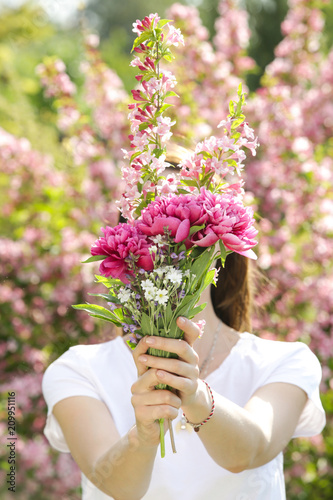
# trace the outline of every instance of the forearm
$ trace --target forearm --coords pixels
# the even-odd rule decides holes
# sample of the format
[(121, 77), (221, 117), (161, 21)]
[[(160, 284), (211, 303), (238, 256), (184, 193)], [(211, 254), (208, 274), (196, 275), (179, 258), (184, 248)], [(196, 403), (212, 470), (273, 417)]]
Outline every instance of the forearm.
[[(213, 391), (215, 402), (215, 411), (213, 416), (207, 423), (200, 427), (199, 436), (209, 454), (218, 465), (232, 472), (240, 472), (245, 469), (250, 468), (256, 457), (264, 450), (267, 443), (266, 437), (263, 431), (248, 411)], [(184, 413), (190, 422), (198, 423), (207, 418), (211, 404), (207, 391), (202, 391), (197, 403), (188, 407), (183, 408)]]
[(135, 425), (127, 434), (116, 443), (103, 455), (98, 459), (92, 472), (88, 479), (94, 483), (97, 487), (105, 493), (111, 496), (116, 500), (138, 500), (142, 498), (146, 492), (149, 486), (153, 467), (157, 449), (157, 446), (145, 446), (145, 444), (140, 442), (137, 436)]

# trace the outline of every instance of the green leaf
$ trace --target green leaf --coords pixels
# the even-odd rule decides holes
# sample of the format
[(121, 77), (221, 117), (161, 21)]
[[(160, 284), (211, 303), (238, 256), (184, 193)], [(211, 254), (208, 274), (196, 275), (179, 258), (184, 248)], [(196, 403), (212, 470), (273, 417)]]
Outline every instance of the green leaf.
[(163, 19), (158, 22), (158, 26), (159, 28), (163, 28), (163, 26), (166, 26), (164, 25), (170, 22), (172, 22), (172, 20)]
[(166, 324), (170, 324), (169, 323), (172, 317), (173, 313), (172, 309), (171, 304), (172, 303), (168, 302), (167, 305), (165, 312)]
[(150, 38), (152, 38), (152, 32), (150, 31), (146, 32), (145, 32), (134, 40), (133, 46), (131, 52), (133, 52), (134, 48), (135, 48), (141, 44), (142, 43), (143, 43)]
[(145, 335), (148, 335), (152, 333), (151, 321), (148, 315), (143, 312), (142, 311), (141, 318), (141, 328)]
[(120, 308), (118, 308), (113, 311), (114, 315), (118, 317), (120, 321), (124, 322), (124, 317), (123, 310)]
[(89, 313), (91, 316), (96, 317), (109, 321), (118, 326), (121, 326), (121, 324), (118, 317), (116, 316), (110, 311), (101, 306), (99, 306), (94, 304), (90, 304), (86, 303), (88, 304), (83, 304), (73, 305), (72, 307), (75, 309), (79, 310), (83, 310)]
[(207, 304), (208, 303), (204, 303), (197, 306), (189, 312), (189, 314), (188, 318), (191, 319), (198, 314), (203, 310), (204, 310)]
[(139, 131), (141, 131), (147, 129), (151, 124), (148, 122), (144, 122), (140, 124), (139, 127)]
[(192, 226), (190, 229), (190, 231), (189, 236), (190, 236), (194, 233), (199, 231), (204, 228), (205, 228), (205, 224), (198, 226)]
[(182, 179), (181, 182), (183, 185), (190, 186), (198, 187), (198, 182), (196, 180), (188, 179)]
[(170, 54), (167, 53), (163, 55), (163, 58), (169, 62), (172, 62), (175, 57), (170, 53)]
[(177, 193), (182, 194), (189, 194), (189, 193), (188, 191), (184, 189), (178, 188), (177, 191)]
[(96, 281), (97, 283), (101, 283), (108, 288), (111, 288), (115, 285), (120, 285), (118, 286), (124, 285), (122, 281), (118, 279), (110, 278), (104, 277), (106, 276), (95, 275)]
[(232, 122), (231, 129), (231, 130), (235, 130), (236, 129), (244, 122), (245, 117), (244, 115), (241, 119), (241, 117), (237, 119), (236, 119)]
[(84, 261), (80, 262), (82, 263), (85, 264), (83, 263), (88, 263), (98, 261), (104, 260), (107, 256), (105, 255), (95, 255), (97, 256), (93, 256)]
[(179, 97), (179, 96), (176, 92), (172, 91), (168, 91), (165, 95), (165, 98), (175, 96), (175, 97)]
[(213, 155), (209, 153), (208, 152), (203, 150), (204, 151), (199, 151), (201, 152), (197, 153), (197, 155), (201, 155), (205, 158), (203, 159), (212, 158), (213, 158)]
[(103, 316), (96, 314), (90, 314), (90, 316), (95, 318), (110, 322), (116, 326), (121, 327), (122, 327), (122, 324), (117, 321), (113, 319), (107, 318)]
[[(206, 251), (206, 248), (204, 247), (195, 246), (192, 250), (190, 255), (192, 259), (198, 259), (199, 256)], [(191, 269), (192, 271), (192, 268)]]
[(155, 113), (155, 117), (159, 116), (160, 115), (167, 109), (174, 106), (173, 104), (166, 103)]
[(89, 296), (93, 296), (100, 297), (110, 302), (117, 304), (121, 304), (121, 303), (118, 298), (114, 296), (109, 294), (95, 293), (88, 293)]
[(219, 240), (219, 244), (220, 252), (221, 253), (220, 258), (222, 262), (223, 267), (224, 267), (224, 263), (227, 255), (227, 252), (225, 247), (222, 241), (223, 240)]
[(135, 158), (142, 154), (142, 152), (140, 151), (133, 153), (130, 159), (130, 163), (132, 163)]
[(213, 268), (212, 270), (208, 271), (203, 282), (202, 287), (202, 291), (207, 288), (207, 286), (211, 284), (214, 280), (215, 275), (215, 271)]
[(208, 268), (211, 263), (212, 256), (215, 250), (213, 245), (203, 253), (194, 263), (191, 268), (191, 272), (193, 272), (196, 276), (191, 288), (193, 292), (198, 283), (200, 283), (203, 277), (206, 273)]

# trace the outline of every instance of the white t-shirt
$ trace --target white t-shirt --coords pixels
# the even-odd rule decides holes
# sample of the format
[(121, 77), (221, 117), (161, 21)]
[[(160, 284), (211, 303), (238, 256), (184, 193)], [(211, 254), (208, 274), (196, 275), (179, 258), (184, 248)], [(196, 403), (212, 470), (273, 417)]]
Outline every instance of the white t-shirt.
[[(151, 484), (143, 500), (205, 500), (282, 500), (286, 498), (283, 470), (283, 453), (279, 453), (272, 461), (260, 467), (238, 473), (231, 473), (217, 465), (207, 452), (198, 435), (187, 430), (177, 430), (182, 411), (174, 424), (177, 453), (172, 453), (169, 436), (166, 434), (166, 456), (161, 460), (159, 450), (156, 456)], [(284, 342), (262, 339), (250, 333), (243, 333), (219, 368), (205, 378), (212, 389), (240, 406), (244, 406), (258, 388), (272, 382), (285, 382), (297, 385), (307, 393), (308, 400), (292, 437), (312, 436), (321, 432), (325, 424), (325, 415), (319, 396), (319, 384), (322, 376), (320, 363), (317, 358), (305, 344), (300, 342)], [(54, 405), (59, 401), (68, 397), (81, 395), (90, 396), (104, 402), (109, 409), (120, 435), (125, 435), (135, 422), (134, 412), (131, 402), (131, 386), (138, 377), (132, 354), (120, 336), (108, 342), (92, 345), (73, 346), (48, 367), (43, 378), (43, 393), (49, 409), (44, 433), (53, 447), (61, 452), (70, 452), (60, 427), (52, 412)], [(82, 473), (83, 500), (106, 500), (111, 498), (93, 485)]]

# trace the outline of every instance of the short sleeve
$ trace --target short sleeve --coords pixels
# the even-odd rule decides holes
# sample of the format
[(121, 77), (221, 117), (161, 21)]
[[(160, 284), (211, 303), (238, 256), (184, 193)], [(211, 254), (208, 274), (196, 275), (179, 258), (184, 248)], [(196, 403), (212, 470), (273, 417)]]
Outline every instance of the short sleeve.
[(318, 359), (306, 344), (299, 342), (290, 343), (286, 342), (278, 342), (274, 341), (278, 360), (272, 363), (272, 370), (267, 377), (264, 384), (275, 382), (283, 382), (296, 385), (301, 388), (306, 392), (308, 399), (292, 437), (308, 437), (319, 434), (323, 429), (326, 423), (325, 413), (320, 398), (319, 387), (322, 376), (322, 370)]
[(89, 396), (101, 400), (99, 395), (92, 382), (88, 379), (87, 369), (77, 357), (74, 350), (70, 349), (48, 367), (44, 374), (42, 382), (42, 392), (48, 408), (46, 424), (44, 429), (44, 433), (52, 447), (62, 452), (70, 452), (61, 428), (53, 413), (53, 408), (56, 403), (66, 398), (74, 396)]

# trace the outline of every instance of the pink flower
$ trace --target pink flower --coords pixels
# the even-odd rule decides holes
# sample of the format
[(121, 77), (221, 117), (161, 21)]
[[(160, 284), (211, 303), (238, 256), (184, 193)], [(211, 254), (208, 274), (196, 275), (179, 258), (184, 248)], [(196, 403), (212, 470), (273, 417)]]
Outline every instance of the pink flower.
[[(226, 248), (251, 258), (256, 259), (255, 253), (251, 250), (257, 243), (254, 239), (258, 231), (253, 226), (254, 221), (252, 209), (244, 207), (241, 201), (228, 194), (216, 195), (202, 188), (198, 196), (190, 194), (182, 195), (172, 195), (168, 197), (158, 198), (144, 209), (141, 216), (137, 221), (138, 226), (141, 231), (149, 236), (163, 235), (167, 230), (176, 243), (184, 242), (188, 249), (194, 245), (205, 247), (213, 246), (218, 240), (222, 240)], [(190, 235), (190, 227), (202, 225), (205, 227)]]
[(255, 246), (257, 242), (254, 239), (258, 232), (253, 226), (254, 221), (251, 207), (244, 207), (240, 200), (227, 194), (220, 195), (216, 195), (202, 188), (197, 200), (203, 203), (204, 208), (208, 218), (205, 228), (193, 234), (191, 238), (191, 242), (199, 246), (206, 247), (213, 245), (220, 239), (228, 249), (250, 258), (256, 259), (255, 253), (250, 249)]
[(138, 227), (144, 233), (150, 236), (164, 234), (164, 228), (166, 228), (176, 243), (187, 240), (188, 239), (191, 226), (201, 225), (206, 221), (207, 217), (204, 211), (202, 204), (198, 203), (196, 197), (189, 194), (190, 195), (173, 195), (169, 197), (158, 198), (144, 209), (141, 216), (138, 220)]
[(153, 270), (153, 262), (149, 250), (150, 243), (145, 235), (140, 232), (137, 228), (127, 224), (118, 224), (115, 228), (108, 227), (102, 229), (105, 236), (98, 239), (91, 248), (91, 255), (105, 255), (106, 257), (100, 265), (99, 269), (101, 274), (107, 277), (117, 278), (126, 284), (130, 282), (130, 278), (134, 275), (133, 270), (133, 264), (147, 271)]
[(161, 18), (156, 14), (158, 13), (154, 14), (151, 13), (150, 15), (145, 17), (142, 21), (138, 20), (137, 19), (135, 23), (133, 23), (133, 32), (138, 34), (139, 37), (144, 31), (148, 31), (157, 27), (158, 22)]

